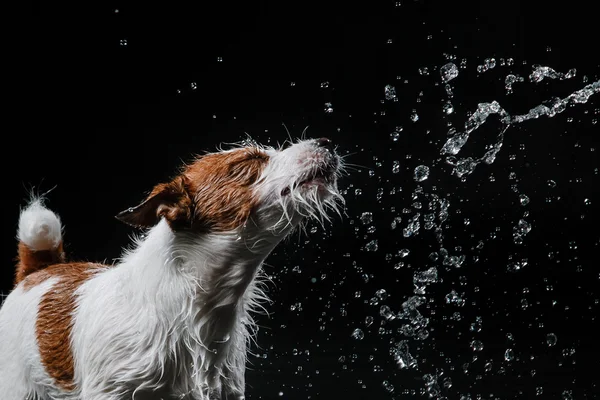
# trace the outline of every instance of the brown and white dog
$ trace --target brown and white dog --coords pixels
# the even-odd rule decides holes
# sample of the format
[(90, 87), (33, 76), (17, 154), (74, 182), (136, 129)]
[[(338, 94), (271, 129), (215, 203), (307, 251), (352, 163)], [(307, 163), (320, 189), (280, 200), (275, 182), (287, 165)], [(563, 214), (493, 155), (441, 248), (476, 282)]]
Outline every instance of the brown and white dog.
[(110, 266), (85, 262), (67, 262), (63, 253), (62, 226), (58, 216), (43, 206), (43, 199), (35, 199), (21, 212), (18, 229), (18, 261), (15, 287), (0, 309), (0, 395), (3, 400), (48, 399), (93, 400), (154, 399), (242, 399), (245, 392), (245, 368), (248, 344), (254, 329), (251, 313), (265, 296), (261, 288), (261, 264), (276, 245), (308, 216), (328, 220), (327, 209), (337, 210), (343, 200), (336, 185), (342, 162), (327, 138), (313, 140), (300, 140), (284, 149), (249, 144), (199, 157), (170, 182), (158, 184), (142, 203), (119, 214), (117, 219), (148, 230), (116, 264)]

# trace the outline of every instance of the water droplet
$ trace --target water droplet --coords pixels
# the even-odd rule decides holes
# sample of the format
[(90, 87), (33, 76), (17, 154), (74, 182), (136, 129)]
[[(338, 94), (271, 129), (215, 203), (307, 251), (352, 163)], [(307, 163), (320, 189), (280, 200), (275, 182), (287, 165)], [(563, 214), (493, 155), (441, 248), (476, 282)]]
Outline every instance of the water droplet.
[(528, 196), (524, 194), (520, 194), (519, 197), (519, 201), (522, 206), (525, 206), (530, 203), (528, 202), (530, 201)]
[(377, 240), (373, 240), (369, 242), (368, 242), (365, 247), (366, 251), (370, 252), (374, 252), (378, 250), (378, 242)]
[(536, 395), (539, 396), (543, 394), (543, 387), (536, 387)]
[(525, 220), (524, 219), (520, 219), (516, 227), (516, 232), (520, 235), (524, 235), (528, 234), (531, 230), (531, 224), (529, 223)]
[(400, 369), (413, 368), (417, 366), (417, 362), (415, 358), (410, 354), (408, 345), (408, 341), (402, 339), (396, 346), (396, 347), (391, 349), (391, 351), (397, 364)]
[(380, 289), (375, 292), (377, 293), (375, 293), (378, 298), (383, 301), (384, 300), (386, 300), (389, 296), (389, 295), (385, 289)]
[(373, 221), (373, 216), (371, 212), (363, 212), (361, 215), (360, 219), (364, 226), (372, 223)]
[(396, 317), (390, 307), (386, 305), (382, 305), (380, 308), (380, 315), (386, 319), (388, 320), (392, 320), (396, 318)]
[(447, 63), (440, 68), (440, 74), (443, 82), (445, 83), (450, 81), (456, 78), (459, 74), (459, 72), (457, 66), (453, 63)]
[(333, 112), (333, 108), (332, 103), (327, 102), (324, 106), (324, 111), (327, 113), (331, 113)]
[(493, 58), (488, 58), (484, 60), (484, 64), (487, 68), (488, 69), (493, 69), (496, 65), (496, 60)]
[(400, 165), (398, 161), (393, 161), (392, 173), (397, 174), (400, 170)]
[(364, 332), (359, 328), (357, 328), (352, 332), (351, 337), (357, 340), (362, 340), (364, 337)]
[(384, 387), (386, 391), (390, 393), (394, 392), (394, 386), (388, 381), (386, 380), (382, 382), (382, 386)]
[(518, 271), (527, 266), (528, 265), (528, 261), (527, 259), (523, 259), (523, 260), (511, 262), (507, 266), (509, 271), (514, 272)]
[(418, 234), (419, 231), (421, 226), (420, 223), (419, 219), (420, 217), (420, 213), (416, 213), (409, 221), (407, 225), (403, 230), (403, 236), (406, 237), (410, 237), (414, 235)]
[(448, 115), (453, 113), (454, 109), (452, 103), (448, 101), (443, 105), (443, 109), (444, 113)]
[(514, 351), (510, 348), (505, 351), (504, 357), (506, 361), (510, 361), (514, 360)]
[(413, 277), (413, 281), (416, 283), (433, 283), (437, 282), (438, 278), (438, 276), (437, 269), (434, 267), (430, 267), (430, 268), (424, 271), (416, 272), (414, 276)]
[(562, 400), (573, 400), (572, 391), (568, 390), (564, 390), (562, 393)]
[(484, 366), (484, 370), (487, 372), (491, 372), (493, 365), (491, 361), (487, 362)]
[(475, 322), (471, 324), (470, 329), (470, 331), (475, 332), (480, 332), (482, 329), (482, 318), (479, 316), (477, 316)]
[(474, 351), (479, 351), (483, 350), (483, 342), (480, 340), (473, 340), (471, 343), (471, 347), (473, 350)]
[(457, 292), (454, 289), (444, 297), (447, 304), (453, 304), (461, 307), (465, 304), (465, 300), (461, 298)]
[(422, 165), (415, 167), (414, 173), (414, 177), (415, 181), (421, 182), (427, 179), (428, 179), (429, 173), (429, 167)]
[(386, 100), (394, 100), (396, 97), (396, 88), (390, 85), (386, 85), (384, 89), (385, 97)]
[(546, 342), (549, 347), (553, 347), (557, 342), (557, 336), (553, 333), (548, 333), (546, 337)]

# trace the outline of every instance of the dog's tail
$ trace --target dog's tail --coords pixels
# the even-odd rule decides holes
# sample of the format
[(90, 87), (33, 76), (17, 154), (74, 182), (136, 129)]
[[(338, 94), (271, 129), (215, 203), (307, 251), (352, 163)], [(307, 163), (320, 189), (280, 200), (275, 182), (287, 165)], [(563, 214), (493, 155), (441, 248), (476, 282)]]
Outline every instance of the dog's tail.
[(26, 208), (21, 211), (18, 227), (18, 262), (16, 272), (15, 283), (17, 284), (22, 281), (25, 277), (50, 265), (64, 262), (64, 258), (61, 221), (57, 215), (45, 207), (41, 198), (35, 198)]

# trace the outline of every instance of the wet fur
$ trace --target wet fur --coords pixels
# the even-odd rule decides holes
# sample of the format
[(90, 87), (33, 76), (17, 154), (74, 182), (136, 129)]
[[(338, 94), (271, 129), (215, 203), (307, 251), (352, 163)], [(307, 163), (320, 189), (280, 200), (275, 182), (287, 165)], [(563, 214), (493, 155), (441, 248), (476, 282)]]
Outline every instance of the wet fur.
[[(203, 156), (183, 168), (182, 173), (169, 182), (158, 184), (143, 202), (119, 214), (119, 219), (146, 230), (114, 266), (83, 263), (64, 264), (60, 219), (35, 199), (20, 217), (29, 234), (20, 235), (16, 286), (0, 310), (0, 380), (0, 392), (5, 400), (41, 399), (79, 400), (168, 399), (241, 399), (245, 392), (245, 368), (249, 346), (256, 328), (252, 316), (266, 300), (262, 263), (277, 244), (308, 217), (316, 218), (323, 223), (329, 219), (328, 210), (337, 211), (343, 200), (337, 189), (336, 181), (343, 168), (341, 160), (332, 149), (312, 140), (300, 140), (286, 148), (275, 149), (251, 143)], [(47, 252), (63, 264), (48, 261)], [(52, 237), (39, 241), (48, 232)]]

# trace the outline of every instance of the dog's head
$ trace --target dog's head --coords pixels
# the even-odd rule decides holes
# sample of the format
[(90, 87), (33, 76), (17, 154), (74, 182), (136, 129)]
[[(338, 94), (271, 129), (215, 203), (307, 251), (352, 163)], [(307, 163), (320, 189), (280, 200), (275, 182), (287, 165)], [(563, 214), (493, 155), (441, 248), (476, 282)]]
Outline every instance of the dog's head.
[(164, 218), (174, 231), (183, 230), (205, 232), (231, 232), (250, 223), (260, 228), (283, 232), (288, 231), (299, 223), (304, 217), (309, 216), (323, 220), (328, 219), (327, 208), (337, 209), (337, 205), (343, 200), (337, 189), (337, 179), (341, 170), (341, 161), (329, 139), (323, 138), (312, 140), (301, 140), (284, 149), (278, 149), (251, 144), (229, 150), (209, 154), (199, 157), (170, 182), (157, 185), (142, 203), (116, 215), (119, 220), (138, 227), (151, 227)]

